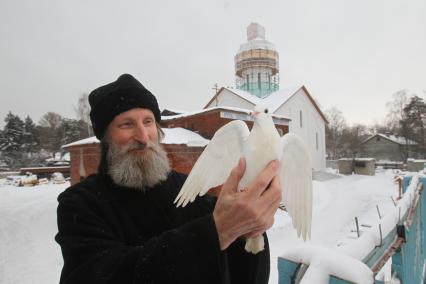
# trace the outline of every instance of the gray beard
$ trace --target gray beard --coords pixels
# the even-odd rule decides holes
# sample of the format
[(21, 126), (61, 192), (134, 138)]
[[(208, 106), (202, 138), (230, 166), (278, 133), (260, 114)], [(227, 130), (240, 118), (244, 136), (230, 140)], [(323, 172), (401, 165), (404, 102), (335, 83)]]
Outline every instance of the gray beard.
[[(166, 153), (162, 147), (157, 143), (150, 142), (146, 145), (136, 142), (124, 147), (117, 145), (113, 142), (109, 141), (108, 144), (109, 145), (106, 157), (107, 158), (109, 175), (116, 184), (121, 186), (138, 189), (143, 191), (167, 179), (170, 169), (169, 161)], [(136, 149), (146, 149), (141, 153), (132, 150)]]

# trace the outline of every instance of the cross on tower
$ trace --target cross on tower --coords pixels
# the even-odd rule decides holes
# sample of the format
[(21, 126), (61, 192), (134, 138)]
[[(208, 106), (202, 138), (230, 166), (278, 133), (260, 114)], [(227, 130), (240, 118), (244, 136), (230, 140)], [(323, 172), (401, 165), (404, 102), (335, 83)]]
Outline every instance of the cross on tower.
[(212, 89), (215, 90), (215, 94), (218, 92), (219, 88), (218, 84), (216, 83), (215, 83)]

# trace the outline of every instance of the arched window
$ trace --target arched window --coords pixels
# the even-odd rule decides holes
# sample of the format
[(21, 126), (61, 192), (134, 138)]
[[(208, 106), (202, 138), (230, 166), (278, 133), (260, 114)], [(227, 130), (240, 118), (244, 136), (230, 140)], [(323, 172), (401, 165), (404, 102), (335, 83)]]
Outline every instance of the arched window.
[(303, 126), (303, 123), (302, 110), (299, 111), (300, 124), (300, 128), (304, 127)]

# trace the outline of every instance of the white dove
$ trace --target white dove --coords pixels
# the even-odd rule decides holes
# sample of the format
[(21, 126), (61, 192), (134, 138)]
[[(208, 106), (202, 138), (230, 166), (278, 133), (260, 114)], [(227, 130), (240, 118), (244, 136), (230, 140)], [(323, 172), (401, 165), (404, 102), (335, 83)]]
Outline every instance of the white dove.
[[(306, 144), (295, 134), (289, 133), (280, 138), (273, 122), (271, 115), (267, 114), (267, 110), (257, 105), (253, 113), (254, 123), (251, 132), (243, 121), (239, 120), (232, 121), (218, 129), (210, 142), (198, 159), (175, 200), (176, 206), (186, 206), (189, 202), (193, 202), (197, 195), (203, 196), (209, 189), (224, 184), (232, 169), (238, 162), (241, 156), (246, 159), (246, 170), (238, 186), (238, 190), (245, 188), (252, 182), (270, 161), (277, 159), (281, 161), (281, 167), (278, 173), (283, 191), (282, 202), (292, 219), (293, 225), (297, 231), (298, 236), (304, 239), (310, 238), (312, 213), (312, 172), (311, 161)], [(245, 249), (255, 254), (264, 249), (264, 237), (260, 235), (255, 237), (247, 239)]]

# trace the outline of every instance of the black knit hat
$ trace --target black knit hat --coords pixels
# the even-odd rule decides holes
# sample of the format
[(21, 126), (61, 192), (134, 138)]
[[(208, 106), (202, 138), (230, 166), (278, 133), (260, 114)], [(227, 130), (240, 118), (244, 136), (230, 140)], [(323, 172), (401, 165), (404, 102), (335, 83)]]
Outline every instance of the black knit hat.
[(145, 108), (151, 110), (153, 113), (157, 122), (160, 122), (161, 116), (157, 101), (154, 95), (148, 90), (137, 80), (132, 75), (126, 74), (122, 74), (116, 81), (100, 87), (92, 91), (89, 96), (89, 103), (91, 107), (90, 117), (91, 119), (93, 129), (97, 138), (102, 139), (105, 131), (111, 121), (119, 114), (134, 108)]

